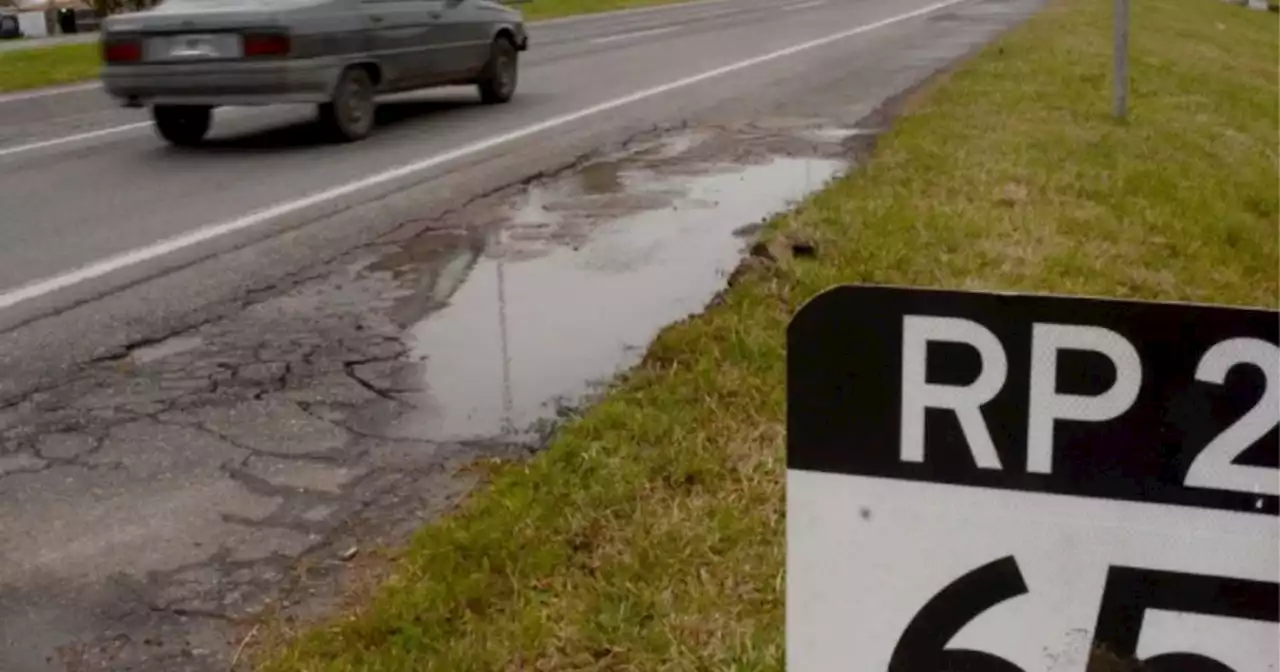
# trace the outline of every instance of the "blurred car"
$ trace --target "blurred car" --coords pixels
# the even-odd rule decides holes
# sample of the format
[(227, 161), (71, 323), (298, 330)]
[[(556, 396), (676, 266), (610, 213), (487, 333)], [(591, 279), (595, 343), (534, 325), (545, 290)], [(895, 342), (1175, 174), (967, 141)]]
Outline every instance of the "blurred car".
[(60, 33), (65, 34), (74, 34), (86, 32), (92, 32), (98, 29), (101, 21), (97, 14), (92, 8), (84, 7), (63, 6), (58, 9), (56, 22)]
[(4, 8), (0, 8), (0, 39), (15, 39), (23, 37), (23, 33), (21, 29), (18, 17), (17, 12), (13, 10)]
[(149, 106), (159, 135), (175, 145), (196, 145), (207, 135), (215, 106), (317, 103), (320, 121), (329, 133), (343, 142), (363, 139), (372, 131), (377, 94), (448, 85), (474, 84), (485, 104), (505, 103), (512, 98), (518, 82), (518, 53), (528, 49), (528, 37), (521, 12), (491, 0), (167, 0), (153, 9), (104, 19), (100, 38), (104, 64), (101, 76), (105, 90), (129, 107)]

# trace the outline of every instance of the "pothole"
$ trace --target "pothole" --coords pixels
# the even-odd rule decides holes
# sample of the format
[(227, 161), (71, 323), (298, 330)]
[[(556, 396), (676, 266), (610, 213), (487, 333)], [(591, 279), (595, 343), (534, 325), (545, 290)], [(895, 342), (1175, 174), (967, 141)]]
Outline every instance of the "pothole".
[[(470, 268), (459, 284), (453, 273), (448, 304), (411, 327), (411, 359), (422, 377), (421, 390), (401, 395), (415, 409), (394, 422), (417, 438), (441, 442), (526, 437), (565, 406), (579, 403), (599, 384), (636, 363), (660, 329), (701, 310), (721, 289), (742, 256), (745, 241), (739, 231), (785, 209), (841, 172), (847, 165), (841, 160), (790, 156), (754, 157), (749, 165), (730, 161), (668, 164), (674, 155), (667, 144), (663, 150), (641, 150), (630, 156), (599, 161), (558, 179), (533, 186), (507, 207), (507, 224), (494, 230), (480, 258), (459, 252), (457, 269)], [(698, 143), (684, 141), (677, 146), (689, 149)]]

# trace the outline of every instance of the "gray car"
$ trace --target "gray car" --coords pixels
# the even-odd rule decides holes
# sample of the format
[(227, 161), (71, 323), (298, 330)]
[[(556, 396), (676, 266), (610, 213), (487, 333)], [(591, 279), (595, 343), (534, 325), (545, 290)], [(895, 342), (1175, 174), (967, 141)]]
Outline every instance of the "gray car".
[(23, 37), (23, 35), (18, 17), (16, 11), (2, 7), (0, 7), (0, 39), (14, 39)]
[(490, 0), (167, 0), (148, 11), (110, 17), (103, 22), (101, 41), (104, 64), (101, 77), (106, 91), (130, 107), (150, 106), (158, 134), (176, 146), (200, 143), (209, 131), (213, 107), (294, 103), (317, 103), (322, 124), (339, 141), (363, 140), (373, 128), (376, 94), (467, 83), (477, 85), (482, 102), (493, 104), (508, 102), (516, 90), (519, 52), (528, 49), (528, 39), (521, 12)]

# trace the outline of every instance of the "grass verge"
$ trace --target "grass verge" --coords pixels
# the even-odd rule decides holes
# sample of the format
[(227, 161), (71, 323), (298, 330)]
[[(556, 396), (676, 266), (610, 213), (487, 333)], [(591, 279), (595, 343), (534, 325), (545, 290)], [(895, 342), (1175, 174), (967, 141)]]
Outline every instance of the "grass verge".
[(91, 79), (98, 75), (101, 65), (99, 46), (95, 43), (81, 43), (13, 50), (0, 52), (0, 92), (16, 91), (76, 82)]
[[(102, 65), (99, 46), (95, 43), (37, 47), (0, 52), (0, 93), (44, 87), (83, 81), (97, 77)], [(517, 6), (529, 22), (573, 15), (621, 10), (645, 6), (677, 3), (683, 0), (534, 0)]]
[(678, 3), (686, 0), (532, 0), (526, 4), (515, 5), (524, 13), (526, 20), (533, 21), (576, 15), (613, 11), (649, 6)]
[(1110, 0), (1061, 0), (910, 100), (897, 124), (879, 143), (872, 162), (773, 222), (768, 236), (815, 241), (819, 258), (752, 265), (707, 313), (663, 331), (641, 366), (627, 375), (600, 404), (567, 426), (539, 459), (498, 468), (493, 484), (451, 517), (420, 532), (402, 556), (394, 577), (356, 610), (267, 651), (264, 671), (417, 670), (778, 670), (783, 664), (784, 327), (804, 300), (836, 282), (870, 282), (955, 288), (1017, 290), (1272, 306), (1278, 302), (1277, 17), (1209, 0), (1138, 0), (1133, 7), (1132, 117), (1126, 126), (1109, 119)]

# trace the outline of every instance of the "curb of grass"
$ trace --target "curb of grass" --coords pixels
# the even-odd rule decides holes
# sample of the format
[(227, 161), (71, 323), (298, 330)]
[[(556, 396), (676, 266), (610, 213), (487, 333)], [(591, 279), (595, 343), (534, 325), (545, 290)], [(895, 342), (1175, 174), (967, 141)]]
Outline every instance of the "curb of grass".
[(101, 63), (97, 41), (17, 49), (0, 52), (0, 95), (7, 93), (37, 91), (90, 80), (98, 75)]

